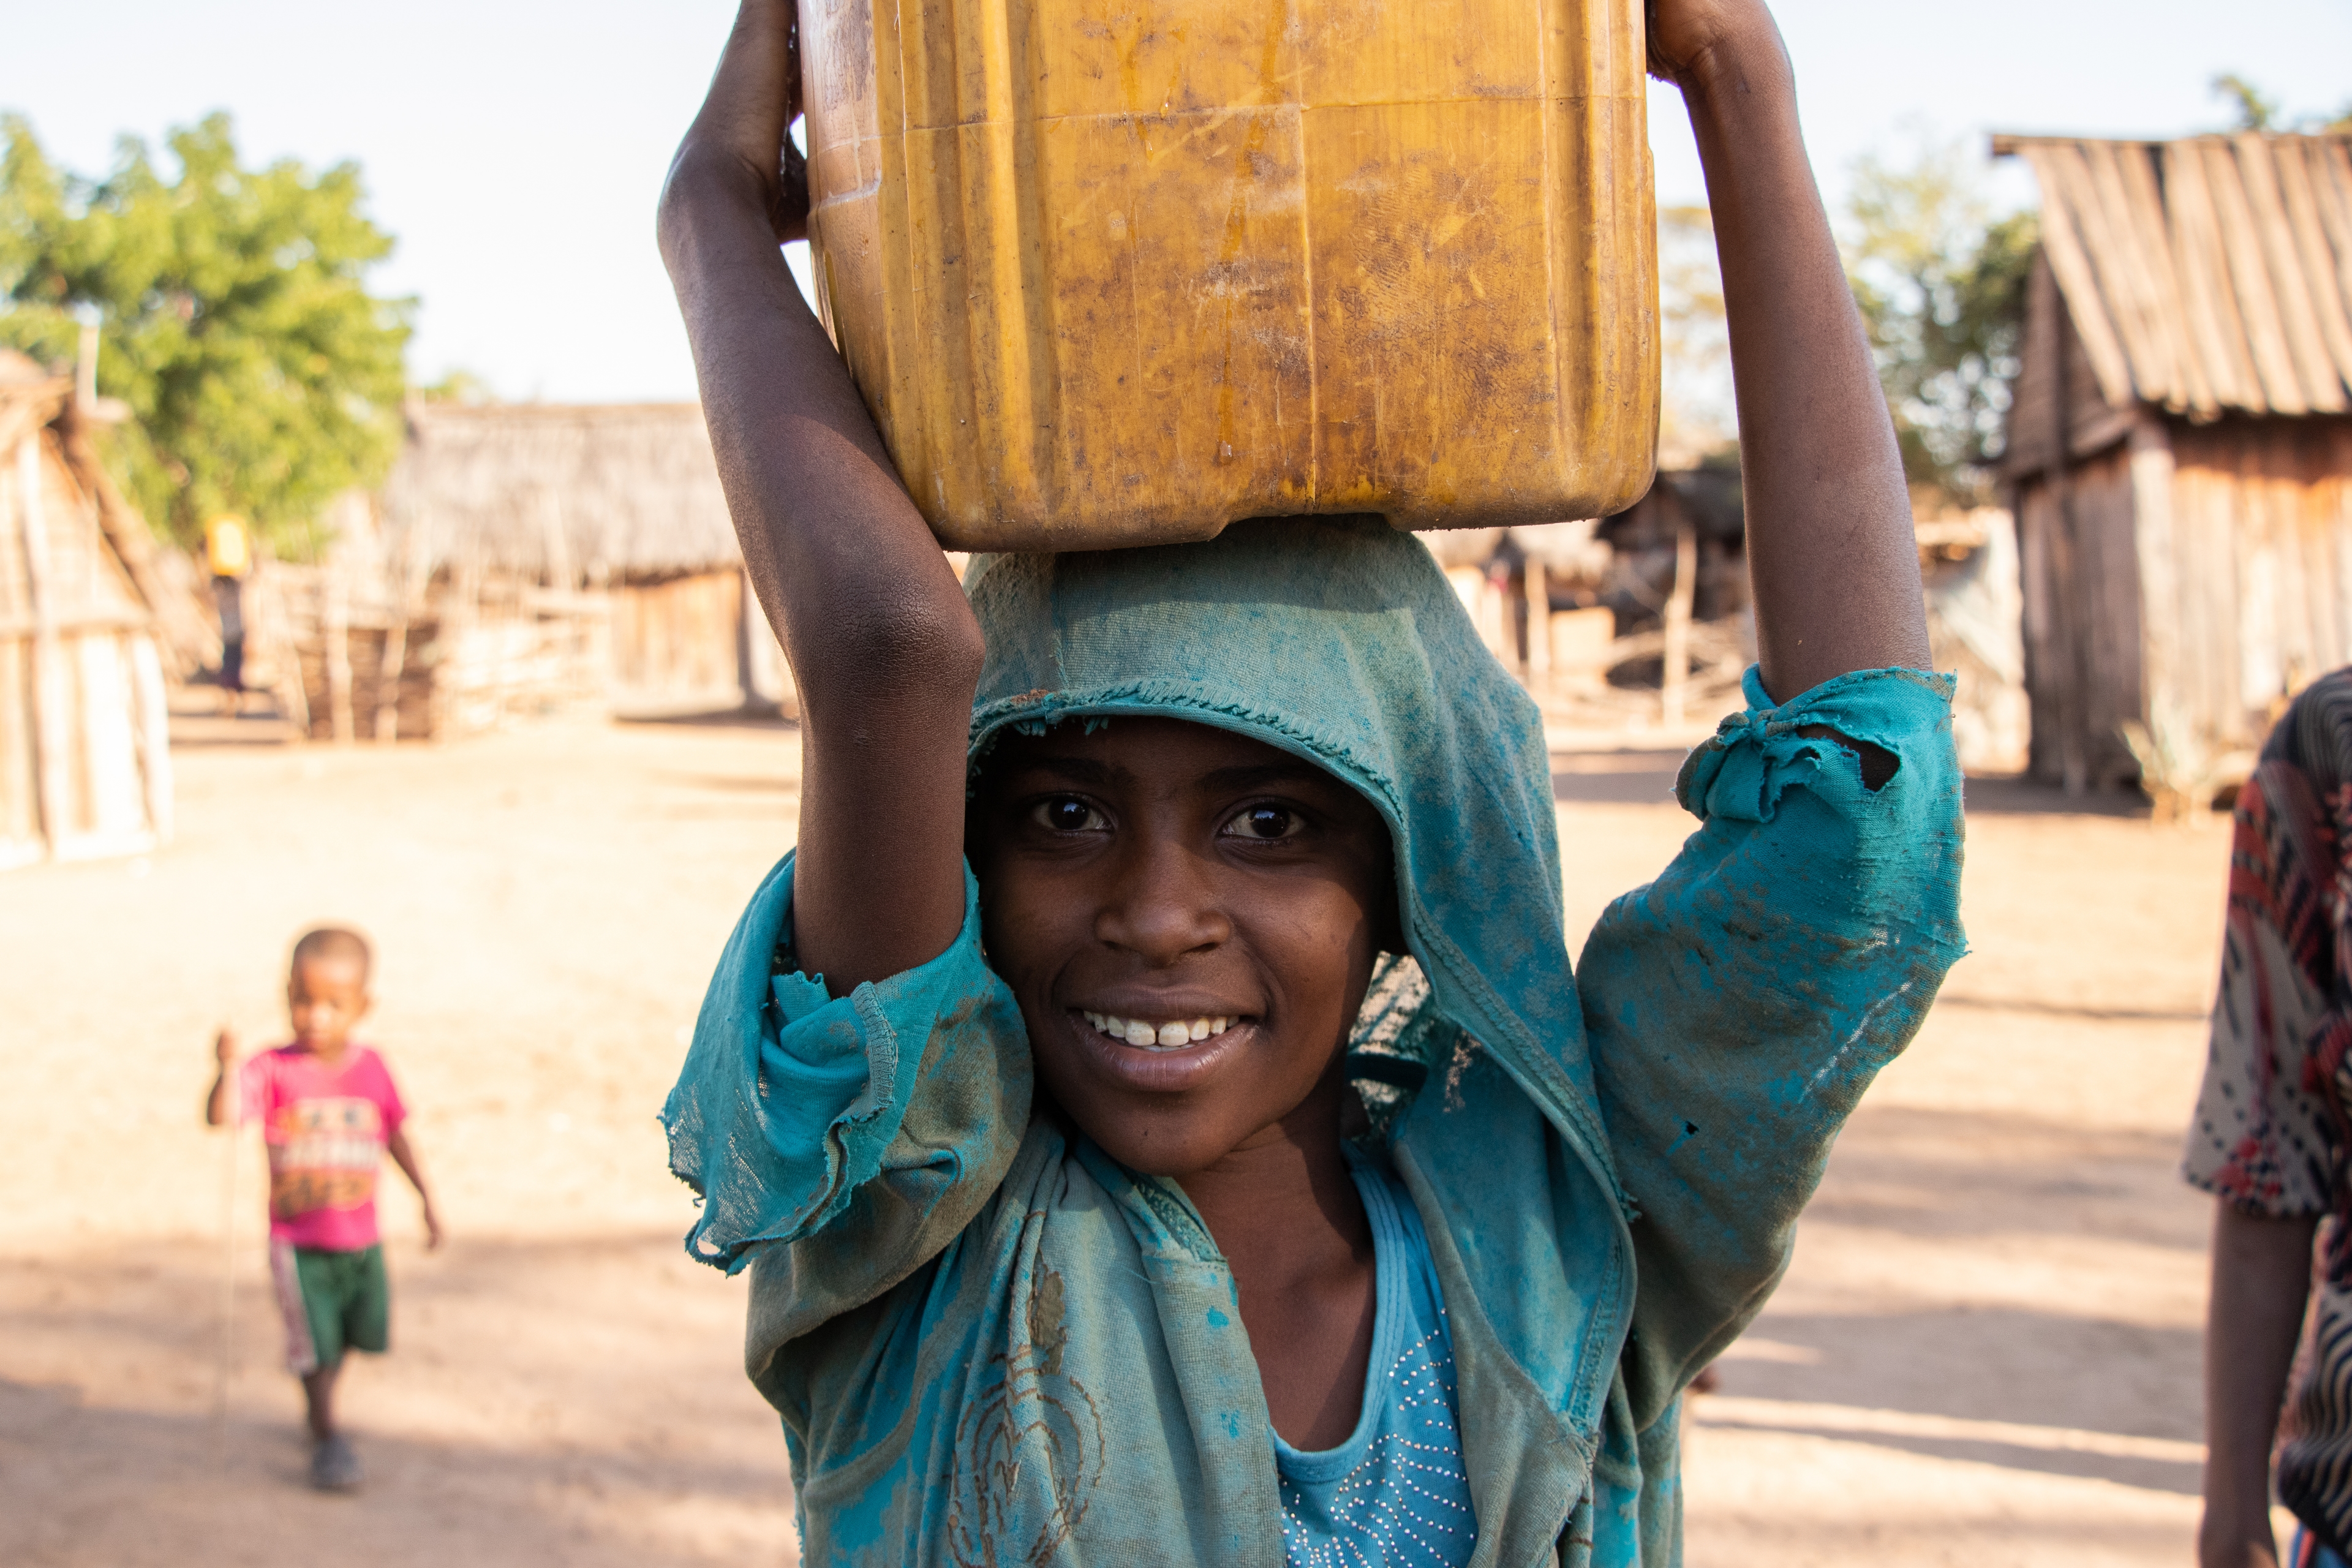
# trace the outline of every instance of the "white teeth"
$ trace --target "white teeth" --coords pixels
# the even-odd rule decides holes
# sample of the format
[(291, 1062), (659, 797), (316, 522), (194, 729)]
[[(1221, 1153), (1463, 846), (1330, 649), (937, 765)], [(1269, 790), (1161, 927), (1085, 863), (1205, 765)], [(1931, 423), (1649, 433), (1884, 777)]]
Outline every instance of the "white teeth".
[(1236, 1021), (1225, 1015), (1158, 1023), (1087, 1011), (1082, 1015), (1096, 1030), (1133, 1047), (1160, 1050), (1173, 1049), (1221, 1035)]

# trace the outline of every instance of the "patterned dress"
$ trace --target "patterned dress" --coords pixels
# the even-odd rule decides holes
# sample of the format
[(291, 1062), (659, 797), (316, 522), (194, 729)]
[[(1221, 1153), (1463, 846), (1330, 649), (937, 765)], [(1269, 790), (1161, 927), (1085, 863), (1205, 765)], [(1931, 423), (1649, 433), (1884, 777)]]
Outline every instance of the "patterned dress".
[(2315, 681), (2277, 725), (2237, 804), (2229, 885), (2225, 944), (2208, 1066), (2185, 1156), (2187, 1179), (2251, 1215), (2329, 1217), (2311, 1302), (2312, 1352), (2294, 1397), (2277, 1461), (2280, 1498), (2326, 1546), (2343, 1553), (2352, 1542), (2352, 1182), (2347, 1182), (2347, 1105), (2352, 1100), (2352, 668)]

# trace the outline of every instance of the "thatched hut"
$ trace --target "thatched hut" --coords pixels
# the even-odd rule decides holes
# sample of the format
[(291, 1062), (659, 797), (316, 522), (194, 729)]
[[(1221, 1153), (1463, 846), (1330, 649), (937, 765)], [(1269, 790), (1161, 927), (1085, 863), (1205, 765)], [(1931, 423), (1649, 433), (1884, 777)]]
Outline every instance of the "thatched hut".
[(145, 566), (143, 525), (122, 506), (92, 456), (72, 377), (49, 375), (23, 356), (0, 352), (0, 866), (140, 853), (170, 838), (173, 805), (164, 678), (154, 612), (138, 580)]
[(2352, 660), (2352, 142), (2342, 137), (2247, 134), (2157, 143), (1996, 137), (1993, 151), (2026, 159), (2042, 190), (2042, 249), (2030, 283), (2022, 369), (2015, 388), (2005, 464), (2019, 523), (2034, 775), (2079, 790), (2144, 783), (2161, 798), (2229, 784), (2288, 696), (2315, 675)]
[(494, 727), (510, 715), (592, 703), (625, 716), (790, 708), (794, 698), (783, 657), (750, 593), (698, 405), (415, 405), (408, 411), (408, 442), (379, 497), (348, 496), (325, 524), (333, 544), (317, 570), (278, 571), (302, 670), (299, 718), (314, 737), (440, 738)]
[(596, 595), (605, 607), (606, 688), (616, 711), (646, 712), (779, 704), (792, 695), (783, 659), (748, 588), (699, 406), (688, 405), (422, 406), (411, 409), (409, 446), (383, 493), (387, 548), (419, 580), (443, 575), (464, 598), (496, 597), (499, 585), (530, 584), (557, 595)]

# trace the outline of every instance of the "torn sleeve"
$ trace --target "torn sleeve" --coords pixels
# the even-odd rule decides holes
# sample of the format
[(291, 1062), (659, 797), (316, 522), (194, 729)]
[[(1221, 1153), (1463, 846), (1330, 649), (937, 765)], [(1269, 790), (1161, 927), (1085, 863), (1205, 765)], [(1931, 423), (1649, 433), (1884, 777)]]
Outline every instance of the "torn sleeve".
[(702, 1195), (703, 1212), (686, 1240), (691, 1256), (735, 1273), (760, 1249), (822, 1242), (835, 1266), (806, 1306), (820, 1319), (870, 1299), (940, 1248), (985, 1201), (1010, 1163), (1027, 1122), (1031, 1079), (1026, 1037), (1013, 997), (982, 956), (977, 885), (967, 868), (965, 921), (951, 946), (929, 963), (834, 998), (820, 979), (791, 969), (792, 858), (788, 856), (758, 889), (723, 953), (701, 1009), (688, 1057), (663, 1111), (673, 1172)]
[(1960, 776), (1950, 735), (1950, 679), (1906, 669), (1856, 671), (1823, 683), (1787, 705), (1772, 704), (1752, 668), (1745, 681), (1748, 705), (1687, 760), (1676, 794), (1702, 824), (1658, 880), (1613, 902), (1591, 936), (1578, 969), (1601, 1110), (1625, 1188), (1640, 1213), (1633, 1226), (1640, 1277), (1625, 1368), (1636, 1426), (1645, 1427), (1756, 1313), (1786, 1267), (1798, 1215), (1819, 1183), (1834, 1136), (1873, 1077), (1914, 1037), (1948, 970), (1966, 948), (1958, 911), (1962, 841)]

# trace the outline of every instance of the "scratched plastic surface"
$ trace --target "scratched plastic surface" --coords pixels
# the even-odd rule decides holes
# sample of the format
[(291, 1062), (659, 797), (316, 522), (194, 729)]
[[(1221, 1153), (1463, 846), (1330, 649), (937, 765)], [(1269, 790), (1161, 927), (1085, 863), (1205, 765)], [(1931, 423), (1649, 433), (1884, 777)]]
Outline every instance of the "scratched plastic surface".
[(1204, 539), (1239, 518), (1377, 511), (1398, 528), (1460, 527), (1591, 517), (1628, 505), (1650, 483), (1657, 415), (1656, 277), (1639, 0), (801, 0), (818, 301), (912, 495), (943, 543), (961, 549), (1066, 550)]

